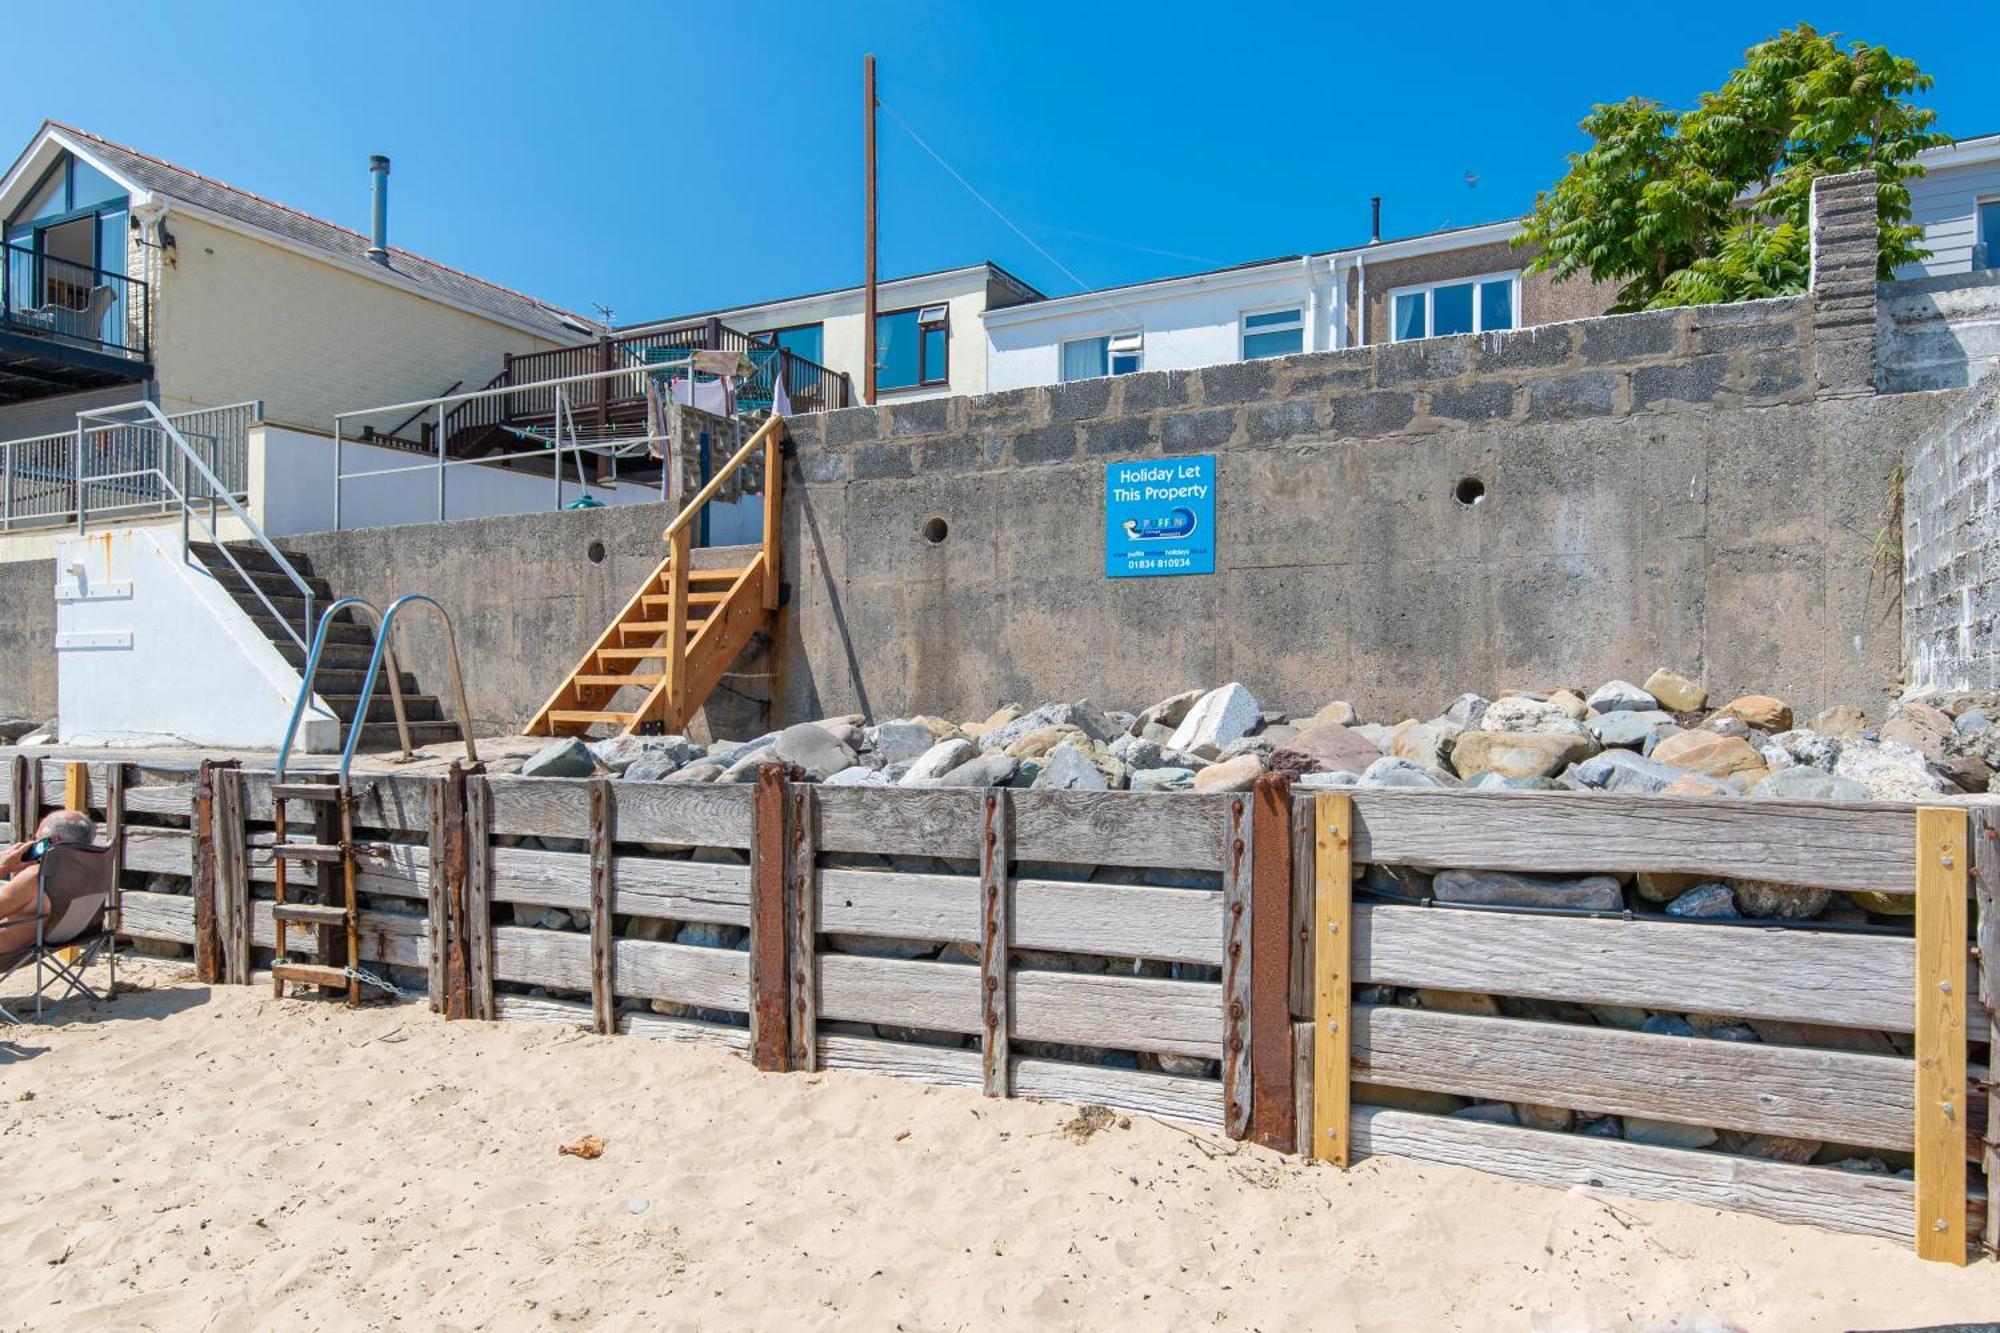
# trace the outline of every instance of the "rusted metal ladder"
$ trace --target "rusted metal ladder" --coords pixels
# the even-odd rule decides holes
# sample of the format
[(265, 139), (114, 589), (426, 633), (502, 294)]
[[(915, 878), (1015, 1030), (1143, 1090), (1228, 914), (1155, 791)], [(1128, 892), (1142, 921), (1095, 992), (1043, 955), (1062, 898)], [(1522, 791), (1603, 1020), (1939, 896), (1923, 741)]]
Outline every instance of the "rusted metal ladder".
[[(344, 776), (328, 775), (322, 778), (272, 784), (275, 832), (273, 851), (276, 881), (274, 902), (275, 954), (271, 969), (275, 997), (285, 998), (287, 984), (317, 986), (324, 992), (344, 989), (348, 1007), (360, 1004), (359, 925), (353, 823), (354, 801)], [(311, 802), (314, 808), (314, 838), (309, 842), (289, 842), (287, 806), (293, 802)], [(288, 933), (293, 926), (317, 931), (313, 963), (297, 962), (290, 959)], [(290, 869), (300, 864), (313, 867), (312, 900), (293, 900), (291, 880)]]

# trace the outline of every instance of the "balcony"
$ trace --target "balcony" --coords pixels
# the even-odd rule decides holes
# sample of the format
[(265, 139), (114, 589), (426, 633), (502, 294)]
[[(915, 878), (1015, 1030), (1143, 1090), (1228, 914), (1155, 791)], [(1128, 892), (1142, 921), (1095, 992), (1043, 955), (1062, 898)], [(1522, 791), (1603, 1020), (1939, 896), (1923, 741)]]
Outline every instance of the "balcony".
[(22, 245), (6, 244), (0, 266), (0, 406), (88, 389), (141, 382), (151, 378), (150, 307), (146, 282), (115, 272), (42, 254)]

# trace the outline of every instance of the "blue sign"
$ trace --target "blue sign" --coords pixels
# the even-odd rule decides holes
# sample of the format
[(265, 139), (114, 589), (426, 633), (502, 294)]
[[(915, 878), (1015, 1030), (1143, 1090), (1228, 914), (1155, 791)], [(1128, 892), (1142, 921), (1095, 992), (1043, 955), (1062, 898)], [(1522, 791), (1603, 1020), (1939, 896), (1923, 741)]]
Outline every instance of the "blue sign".
[(1212, 456), (1189, 457), (1107, 464), (1105, 491), (1106, 538), (1105, 571), (1108, 577), (1144, 577), (1214, 573), (1216, 459)]

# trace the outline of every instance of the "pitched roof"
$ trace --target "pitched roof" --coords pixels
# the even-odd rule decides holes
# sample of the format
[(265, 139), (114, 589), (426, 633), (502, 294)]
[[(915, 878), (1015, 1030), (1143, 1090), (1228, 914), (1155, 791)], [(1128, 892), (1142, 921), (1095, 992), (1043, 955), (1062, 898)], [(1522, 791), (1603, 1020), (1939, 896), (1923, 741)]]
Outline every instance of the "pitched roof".
[[(48, 126), (73, 139), (113, 171), (142, 188), (273, 235), (286, 241), (353, 262), (366, 264), (370, 239), (365, 235), (111, 141), (77, 127), (51, 120)], [(387, 268), (412, 285), (562, 343), (596, 335), (598, 322), (391, 245)]]

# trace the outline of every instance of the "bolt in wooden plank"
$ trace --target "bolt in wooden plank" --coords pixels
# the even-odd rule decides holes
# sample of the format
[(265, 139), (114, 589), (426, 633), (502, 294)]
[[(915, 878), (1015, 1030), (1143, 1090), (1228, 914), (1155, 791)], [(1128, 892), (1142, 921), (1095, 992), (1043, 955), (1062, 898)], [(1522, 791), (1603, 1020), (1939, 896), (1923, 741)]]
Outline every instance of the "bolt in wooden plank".
[(983, 794), (980, 851), (981, 939), (980, 960), (982, 1007), (981, 1045), (983, 1088), (988, 1097), (1010, 1097), (1010, 985), (1009, 962), (1012, 914), (1011, 845), (1011, 804), (1006, 789), (986, 788)]
[(1274, 773), (1258, 776), (1251, 790), (1252, 858), (1252, 959), (1250, 1029), (1252, 1065), (1250, 1138), (1261, 1145), (1283, 1152), (1297, 1151), (1297, 1137), (1292, 1080), (1290, 995), (1292, 914), (1292, 831), (1290, 817), (1291, 778)]
[(615, 803), (609, 779), (599, 779), (591, 782), (589, 851), (591, 884), (590, 908), (591, 986), (594, 1031), (608, 1035), (616, 1032), (615, 947)]
[(194, 950), (196, 978), (204, 984), (219, 984), (222, 979), (220, 938), (216, 875), (217, 860), (214, 839), (214, 787), (217, 761), (202, 759), (195, 780), (191, 823), (195, 842), (193, 871)]
[(1345, 1168), (1349, 1163), (1351, 1012), (1352, 799), (1346, 792), (1322, 792), (1313, 798), (1315, 830), (1314, 919), (1314, 986), (1311, 1157)]
[(787, 765), (767, 764), (759, 767), (753, 800), (752, 829), (752, 907), (750, 931), (749, 1016), (753, 1065), (762, 1071), (781, 1072), (788, 1068), (789, 1050), (786, 886), (790, 878), (785, 827), (789, 785)]
[(1224, 955), (1223, 968), (1224, 1038), (1222, 1068), (1226, 1131), (1233, 1138), (1246, 1138), (1250, 1128), (1252, 1059), (1250, 1024), (1253, 937), (1252, 932), (1252, 874), (1254, 837), (1247, 794), (1231, 793), (1224, 801)]
[(820, 879), (817, 866), (816, 785), (800, 783), (791, 786), (791, 806), (788, 827), (790, 877), (788, 911), (791, 1015), (790, 1024), (791, 1065), (796, 1069), (810, 1072), (819, 1068), (817, 1029), (818, 991), (817, 943)]
[[(1991, 1033), (2000, 1021), (2000, 810), (1987, 805), (1971, 811), (1972, 866), (1975, 901), (1979, 999)], [(1991, 1254), (2000, 1254), (2000, 1100), (1988, 1089), (1981, 1156), (1986, 1185), (1983, 1233), (1985, 1249)]]
[(1967, 1105), (1966, 966), (1968, 863), (1967, 815), (1963, 808), (1919, 808), (1915, 822), (1917, 903), (1916, 1072), (1915, 1178), (1916, 1182), (1916, 1251), (1921, 1258), (1965, 1265), (1967, 1180), (1964, 1120)]
[(471, 1017), (489, 1022), (498, 1018), (493, 986), (493, 924), (491, 918), (493, 874), (491, 839), (491, 806), (488, 779), (483, 776), (469, 777), (466, 790), (466, 919), (468, 987)]

